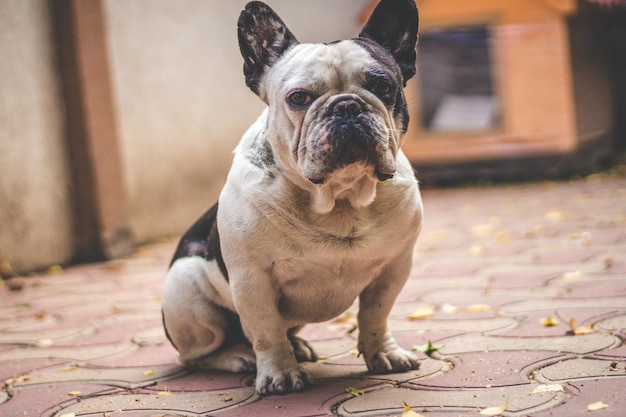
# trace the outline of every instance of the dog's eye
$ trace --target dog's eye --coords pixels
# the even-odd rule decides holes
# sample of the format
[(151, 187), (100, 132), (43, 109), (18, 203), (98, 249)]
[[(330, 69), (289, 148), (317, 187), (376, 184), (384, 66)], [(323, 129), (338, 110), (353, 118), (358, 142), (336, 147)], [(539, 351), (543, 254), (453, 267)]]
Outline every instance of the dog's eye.
[(374, 94), (380, 97), (383, 96), (387, 96), (391, 91), (391, 87), (390, 83), (387, 82), (382, 80), (377, 80), (379, 81), (376, 81), (371, 90)]
[(289, 104), (293, 107), (298, 108), (302, 108), (307, 106), (313, 101), (313, 97), (309, 94), (303, 91), (296, 91), (288, 95), (287, 100)]

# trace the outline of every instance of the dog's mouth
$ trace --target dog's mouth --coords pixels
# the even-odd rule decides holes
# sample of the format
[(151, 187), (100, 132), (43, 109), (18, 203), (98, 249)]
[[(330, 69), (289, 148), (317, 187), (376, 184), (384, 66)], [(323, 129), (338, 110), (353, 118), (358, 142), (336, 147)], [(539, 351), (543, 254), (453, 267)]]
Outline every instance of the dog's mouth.
[(331, 121), (323, 131), (323, 139), (318, 141), (327, 145), (323, 147), (323, 152), (318, 152), (311, 157), (317, 167), (315, 174), (308, 179), (315, 184), (323, 184), (327, 175), (334, 171), (353, 164), (360, 164), (369, 172), (373, 173), (380, 182), (393, 178), (395, 174), (395, 164), (391, 165), (384, 160), (385, 150), (384, 145), (380, 143), (380, 132), (372, 128), (372, 123), (366, 115), (347, 119)]

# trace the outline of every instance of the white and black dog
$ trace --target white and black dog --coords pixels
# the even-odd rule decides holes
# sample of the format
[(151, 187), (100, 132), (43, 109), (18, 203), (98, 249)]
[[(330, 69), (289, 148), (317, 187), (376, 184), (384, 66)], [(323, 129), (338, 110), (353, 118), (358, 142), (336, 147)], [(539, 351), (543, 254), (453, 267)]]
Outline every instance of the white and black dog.
[(182, 237), (169, 270), (163, 292), (163, 315), (165, 328), (184, 365), (236, 372), (256, 371), (256, 390), (262, 395), (303, 390), (311, 381), (297, 362), (317, 360), (314, 351), (295, 334), (304, 324), (329, 320), (348, 309), (358, 296), (358, 347), (370, 371), (380, 373), (405, 371), (419, 367), (417, 356), (399, 347), (387, 327), (388, 315), (411, 270), (413, 248), (421, 226), (422, 207), (418, 186), (412, 167), (400, 148), (408, 126), (408, 113), (403, 88), (415, 72), (418, 15), (414, 0), (382, 0), (357, 38), (324, 44), (300, 44), (273, 10), (261, 2), (249, 2), (238, 21), (238, 33), (246, 83), (268, 106), (244, 135), (234, 154), (233, 164), (217, 204), (205, 214)]

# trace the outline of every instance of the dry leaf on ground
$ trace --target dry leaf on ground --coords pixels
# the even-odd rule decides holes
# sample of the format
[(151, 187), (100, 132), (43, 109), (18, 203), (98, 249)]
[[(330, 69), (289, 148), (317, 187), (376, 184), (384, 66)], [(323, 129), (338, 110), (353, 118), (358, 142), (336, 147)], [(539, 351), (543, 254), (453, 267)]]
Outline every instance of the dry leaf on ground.
[(608, 405), (601, 401), (597, 401), (599, 402), (592, 403), (587, 406), (587, 409), (590, 411), (595, 411), (607, 408), (609, 407)]

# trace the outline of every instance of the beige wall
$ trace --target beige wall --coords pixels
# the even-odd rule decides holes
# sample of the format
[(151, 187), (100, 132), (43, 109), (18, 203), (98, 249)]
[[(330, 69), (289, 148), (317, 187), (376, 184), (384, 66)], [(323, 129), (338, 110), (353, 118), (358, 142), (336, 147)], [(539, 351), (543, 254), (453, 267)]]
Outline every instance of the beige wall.
[(47, 0), (1, 0), (0, 8), (0, 260), (9, 263), (13, 269), (18, 270), (41, 268), (51, 264), (67, 262), (73, 254), (73, 241), (69, 173), (65, 142), (64, 114), (54, 48), (49, 6)]
[[(128, 178), (133, 229), (139, 241), (149, 241), (159, 237), (180, 234), (216, 200), (230, 165), (231, 153), (244, 131), (256, 119), (263, 105), (245, 86), (236, 35), (236, 21), (246, 1), (196, 0), (135, 0), (131, 1), (107, 0), (106, 5), (109, 21), (112, 70), (126, 171)], [(267, 1), (278, 12), (300, 41), (328, 41), (357, 35), (359, 31), (359, 15), (367, 5), (367, 0), (327, 0), (311, 2), (287, 0)]]

